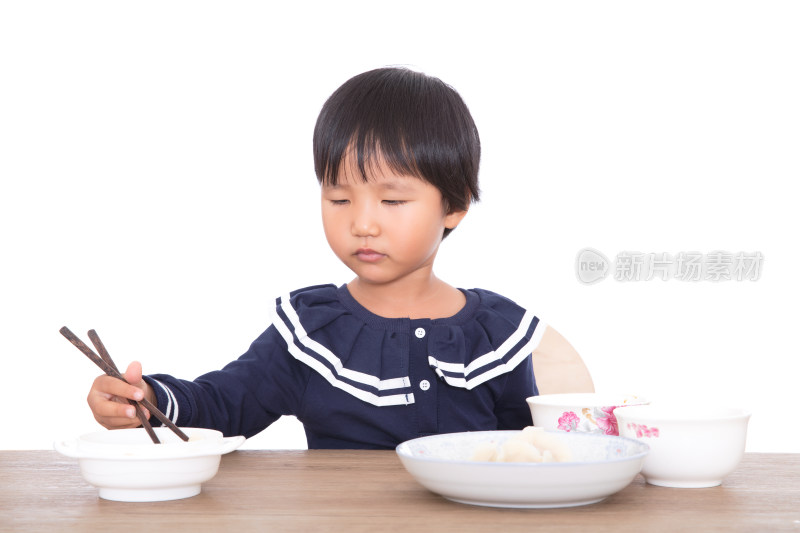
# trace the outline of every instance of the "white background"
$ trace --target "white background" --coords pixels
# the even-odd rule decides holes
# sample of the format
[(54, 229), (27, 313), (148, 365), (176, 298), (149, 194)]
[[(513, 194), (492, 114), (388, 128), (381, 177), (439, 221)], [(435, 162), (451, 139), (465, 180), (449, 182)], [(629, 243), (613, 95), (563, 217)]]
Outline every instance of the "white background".
[[(739, 405), (753, 410), (747, 448), (751, 451), (800, 451), (797, 418), (799, 220), (796, 183), (800, 177), (800, 9), (795, 2), (429, 2), (336, 2), (275, 7), (269, 2), (27, 2), (0, 3), (0, 332), (2, 340), (0, 448), (49, 448), (54, 438), (98, 429), (84, 400), (97, 369), (57, 332), (64, 324), (83, 337), (95, 327), (120, 366), (139, 358), (146, 370), (192, 378), (238, 357), (267, 325), (273, 298), (288, 290), (319, 283), (347, 282), (351, 276), (328, 249), (322, 233), (311, 151), (312, 126), (326, 97), (349, 77), (375, 67), (402, 64), (442, 78), (462, 93), (480, 129), (484, 152), (481, 174), (483, 199), (441, 248), (436, 273), (456, 286), (491, 288), (529, 307), (571, 341), (589, 365), (598, 391), (636, 392), (657, 401), (682, 400)], [(613, 259), (618, 252), (760, 251), (765, 258), (759, 281), (606, 281), (589, 286), (577, 282), (574, 257), (583, 247), (594, 247)], [(304, 447), (298, 423), (288, 418), (249, 442), (250, 447)]]

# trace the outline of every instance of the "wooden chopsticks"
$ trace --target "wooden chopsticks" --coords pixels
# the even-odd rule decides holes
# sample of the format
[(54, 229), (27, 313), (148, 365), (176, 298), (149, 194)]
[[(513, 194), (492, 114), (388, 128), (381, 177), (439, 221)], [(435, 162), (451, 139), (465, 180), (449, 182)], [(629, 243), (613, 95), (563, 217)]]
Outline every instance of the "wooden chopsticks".
[[(88, 336), (100, 354), (98, 355), (65, 326), (59, 330), (61, 334), (98, 366), (108, 375), (127, 382), (121, 374), (95, 331), (90, 329)], [(183, 440), (188, 441), (189, 437), (182, 431), (154, 405), (146, 397), (138, 402), (129, 399), (128, 402), (136, 408), (137, 415), (151, 439), (157, 444), (160, 442), (145, 415), (142, 407), (146, 408), (153, 415)]]

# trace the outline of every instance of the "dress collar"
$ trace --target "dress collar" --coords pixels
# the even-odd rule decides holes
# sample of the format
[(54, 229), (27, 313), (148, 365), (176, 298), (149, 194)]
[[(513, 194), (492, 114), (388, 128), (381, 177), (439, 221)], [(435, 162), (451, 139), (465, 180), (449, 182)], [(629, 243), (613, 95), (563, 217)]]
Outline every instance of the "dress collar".
[[(363, 306), (354, 298), (345, 283), (337, 289), (337, 296), (342, 305), (355, 316), (372, 326), (392, 331), (406, 331), (412, 321), (408, 318), (387, 318), (373, 313)], [(465, 305), (455, 314), (449, 317), (433, 319), (414, 319), (415, 324), (418, 320), (426, 320), (435, 325), (460, 325), (472, 319), (480, 303), (480, 297), (474, 292), (458, 288), (466, 299)]]

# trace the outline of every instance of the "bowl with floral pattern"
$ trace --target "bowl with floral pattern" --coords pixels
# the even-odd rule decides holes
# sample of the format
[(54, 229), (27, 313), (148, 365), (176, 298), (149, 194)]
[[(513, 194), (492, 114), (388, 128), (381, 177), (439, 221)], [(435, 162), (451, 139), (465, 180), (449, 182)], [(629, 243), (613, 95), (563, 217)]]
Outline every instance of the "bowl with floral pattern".
[(598, 393), (564, 393), (540, 395), (528, 398), (527, 402), (531, 411), (534, 426), (552, 430), (559, 430), (567, 432), (581, 432), (619, 436), (619, 432), (617, 419), (614, 414), (615, 409), (624, 406), (645, 405), (650, 403), (646, 398), (631, 394)]
[(704, 404), (655, 403), (649, 405), (634, 406), (621, 408), (616, 411), (620, 434), (625, 437), (632, 438), (649, 445), (651, 450), (641, 469), (647, 484), (681, 488), (701, 488), (719, 486), (725, 477), (736, 469), (745, 451), (747, 428), (751, 412), (742, 408)]

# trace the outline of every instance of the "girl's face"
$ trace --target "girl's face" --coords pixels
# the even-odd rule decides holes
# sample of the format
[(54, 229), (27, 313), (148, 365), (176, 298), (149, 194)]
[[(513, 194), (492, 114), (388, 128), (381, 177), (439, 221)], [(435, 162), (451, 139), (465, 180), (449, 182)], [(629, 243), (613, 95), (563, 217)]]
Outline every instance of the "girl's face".
[(365, 283), (386, 284), (418, 276), (423, 279), (430, 275), (444, 229), (456, 227), (467, 211), (460, 211), (448, 214), (444, 212), (441, 193), (436, 187), (416, 177), (396, 174), (383, 163), (374, 166), (367, 182), (363, 181), (353, 158), (345, 158), (337, 186), (322, 185), (322, 219), (327, 240), (335, 254)]

